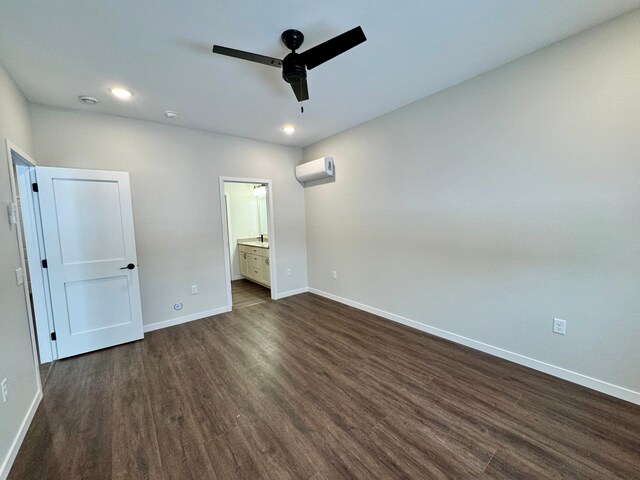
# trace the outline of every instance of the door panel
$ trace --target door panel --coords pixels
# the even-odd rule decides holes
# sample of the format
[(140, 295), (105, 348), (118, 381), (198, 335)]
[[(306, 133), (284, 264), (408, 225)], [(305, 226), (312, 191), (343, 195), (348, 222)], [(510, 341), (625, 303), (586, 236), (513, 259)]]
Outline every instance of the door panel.
[(129, 289), (127, 274), (119, 277), (100, 278), (74, 282), (65, 283), (65, 291), (68, 307), (69, 326), (71, 335), (76, 335), (106, 328), (115, 327), (132, 323), (131, 313), (129, 308), (130, 300), (128, 293)]
[(137, 265), (133, 220), (128, 173), (43, 167), (36, 167), (39, 190), (38, 196), (40, 204), (58, 351), (60, 359), (66, 357), (143, 338), (143, 330), (137, 269), (122, 269), (129, 264)]
[[(52, 178), (56, 207), (56, 217), (60, 238), (61, 255), (63, 264), (86, 263), (110, 259), (117, 260), (124, 260), (126, 255), (124, 241), (124, 233), (121, 219), (120, 188), (119, 181), (88, 181), (64, 178)], [(92, 238), (90, 242), (85, 241), (87, 237)]]
[(260, 270), (261, 272), (261, 276), (260, 280), (263, 284), (270, 285), (270, 270), (269, 259), (264, 257), (261, 257), (261, 266)]
[(248, 255), (247, 253), (242, 253), (241, 251), (240, 256), (240, 271), (241, 275), (245, 276), (249, 276), (249, 272)]

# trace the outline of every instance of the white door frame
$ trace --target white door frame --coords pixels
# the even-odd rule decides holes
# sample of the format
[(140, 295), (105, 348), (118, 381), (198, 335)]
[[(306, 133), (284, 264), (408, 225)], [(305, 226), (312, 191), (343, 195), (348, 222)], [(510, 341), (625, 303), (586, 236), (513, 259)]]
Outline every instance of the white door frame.
[[(26, 264), (24, 256), (24, 248), (20, 228), (24, 229), (26, 247), (29, 260), (29, 275), (31, 283), (34, 307), (34, 319), (29, 302), (29, 288), (25, 277), (23, 288), (26, 308), (28, 316), (36, 374), (40, 385), (39, 368), (39, 363), (46, 363), (58, 358), (55, 342), (51, 341), (52, 320), (47, 273), (42, 267), (42, 262), (44, 251), (44, 244), (40, 222), (40, 211), (32, 195), (24, 195), (24, 191), (31, 193), (31, 184), (23, 190), (22, 205), (22, 215), (18, 215), (18, 222), (15, 226), (18, 240), (21, 268), (26, 272)], [(34, 179), (36, 162), (28, 155), (7, 139), (5, 140), (11, 190), (11, 201), (17, 204), (18, 186), (15, 182), (13, 170), (14, 163), (28, 168), (30, 177)], [(18, 161), (14, 161), (14, 153), (20, 157)], [(38, 350), (40, 354), (40, 362), (38, 360)]]
[(222, 230), (225, 265), (225, 277), (227, 292), (227, 307), (230, 312), (232, 308), (231, 269), (227, 211), (226, 207), (224, 187), (225, 182), (238, 183), (264, 184), (267, 188), (268, 228), (270, 273), (271, 281), (271, 298), (274, 299), (278, 298), (276, 267), (276, 235), (273, 204), (272, 181), (268, 179), (260, 179), (240, 177), (230, 177), (220, 176), (219, 178)]

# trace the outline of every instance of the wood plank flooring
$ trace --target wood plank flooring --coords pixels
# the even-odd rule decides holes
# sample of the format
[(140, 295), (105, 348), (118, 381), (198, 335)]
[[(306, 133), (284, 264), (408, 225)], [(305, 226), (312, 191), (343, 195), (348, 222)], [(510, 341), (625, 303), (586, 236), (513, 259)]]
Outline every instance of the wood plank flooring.
[(265, 302), (206, 319), (148, 333), (142, 341), (56, 362), (48, 373), (43, 399), (12, 470), (9, 479), (313, 479), (525, 479), (558, 478), (593, 479), (640, 478), (640, 406), (633, 405), (387, 321), (308, 293), (276, 302)]
[(40, 364), (39, 368), (41, 381), (43, 385), (46, 383), (46, 380), (53, 364), (54, 363), (50, 362), (48, 363)]
[(233, 308), (235, 309), (257, 304), (271, 299), (271, 292), (269, 289), (251, 281), (244, 279), (232, 281), (232, 300)]

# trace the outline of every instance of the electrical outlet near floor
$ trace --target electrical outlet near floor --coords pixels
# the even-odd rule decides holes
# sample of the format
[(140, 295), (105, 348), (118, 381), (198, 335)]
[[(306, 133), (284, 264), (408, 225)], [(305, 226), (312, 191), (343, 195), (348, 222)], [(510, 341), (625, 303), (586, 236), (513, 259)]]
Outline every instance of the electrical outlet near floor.
[(288, 268), (286, 271), (287, 276), (291, 276), (292, 274), (292, 269)]
[(194, 295), (198, 294), (198, 286), (196, 285), (191, 285), (191, 294)]
[(3, 403), (6, 403), (8, 399), (8, 382), (7, 378), (4, 378), (0, 383), (0, 387), (2, 399)]
[(333, 270), (335, 271), (332, 271), (332, 277), (333, 279), (337, 279), (338, 277), (337, 271)]
[(565, 335), (566, 335), (566, 321), (558, 318), (554, 318), (553, 321), (553, 332), (558, 334)]

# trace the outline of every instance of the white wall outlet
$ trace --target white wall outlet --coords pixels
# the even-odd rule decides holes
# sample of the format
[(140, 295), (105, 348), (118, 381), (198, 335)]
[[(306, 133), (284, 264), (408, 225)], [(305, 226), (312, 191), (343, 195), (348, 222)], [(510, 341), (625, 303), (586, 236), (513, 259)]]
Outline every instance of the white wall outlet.
[(191, 294), (193, 295), (197, 295), (198, 293), (198, 286), (196, 285), (191, 285)]
[(558, 334), (565, 335), (566, 335), (566, 321), (558, 318), (554, 318), (553, 321), (553, 332)]
[(292, 271), (289, 267), (286, 271), (287, 276), (291, 276), (292, 275)]
[(2, 398), (3, 403), (6, 403), (8, 400), (8, 395), (9, 395), (8, 391), (8, 387), (7, 378), (4, 378), (0, 383), (0, 387)]
[(338, 277), (337, 271), (333, 270), (335, 271), (332, 271), (332, 277), (333, 279), (337, 279)]
[(16, 276), (17, 285), (23, 285), (24, 281), (24, 274), (22, 268), (19, 268), (15, 270)]

